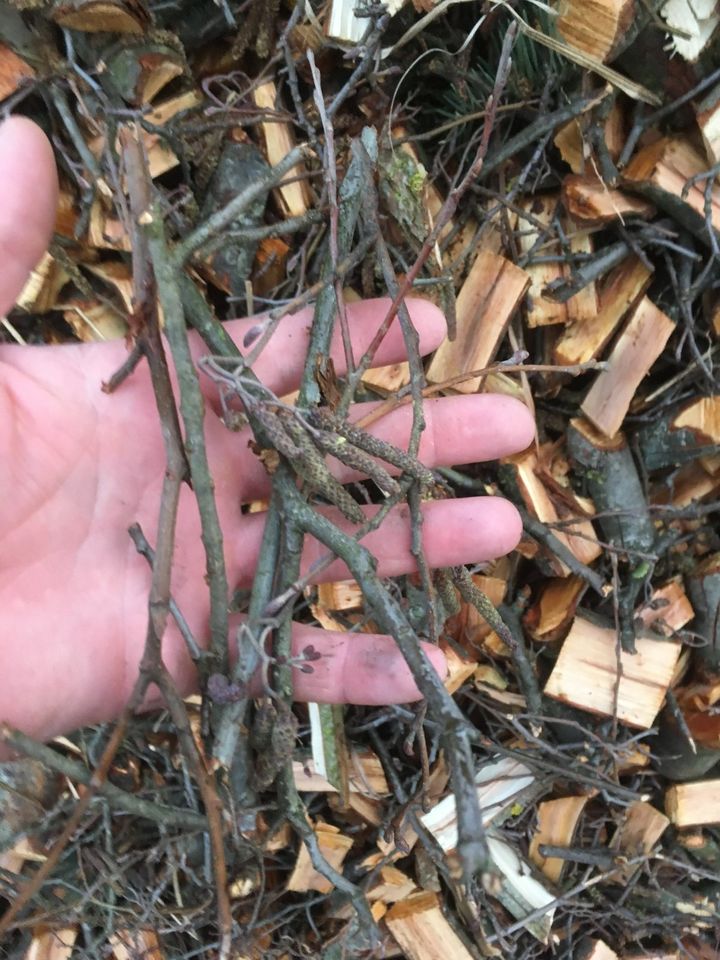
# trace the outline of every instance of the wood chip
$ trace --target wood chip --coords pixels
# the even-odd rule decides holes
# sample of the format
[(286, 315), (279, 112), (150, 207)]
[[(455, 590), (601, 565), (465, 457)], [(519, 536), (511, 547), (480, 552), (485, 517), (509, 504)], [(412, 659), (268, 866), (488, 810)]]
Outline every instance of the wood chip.
[(684, 590), (681, 577), (678, 577), (655, 589), (647, 603), (638, 609), (635, 616), (646, 630), (652, 627), (654, 631), (660, 632), (665, 636), (669, 636), (675, 631), (679, 630), (693, 619), (695, 615), (693, 608)]
[(608, 360), (608, 368), (599, 374), (581, 405), (582, 412), (597, 428), (611, 438), (619, 431), (639, 385), (663, 350), (675, 327), (674, 322), (645, 296), (634, 312), (615, 345)]
[(565, 636), (574, 618), (577, 606), (587, 587), (585, 581), (576, 575), (565, 578), (550, 578), (543, 583), (538, 599), (529, 608), (523, 618), (523, 626), (534, 641), (541, 642), (555, 642)]
[(71, 960), (79, 931), (78, 927), (66, 927), (52, 930), (40, 928), (33, 933), (31, 942), (22, 960)]
[[(659, 207), (667, 210), (689, 229), (693, 231), (705, 229), (706, 220), (705, 207), (705, 194), (706, 182), (701, 180), (689, 186), (688, 182), (696, 175), (706, 173), (708, 165), (706, 159), (687, 140), (680, 138), (666, 138), (650, 144), (639, 151), (630, 162), (624, 173), (625, 186), (639, 192), (647, 199)], [(717, 184), (712, 187), (710, 195), (710, 221), (715, 230), (720, 230), (720, 188)]]
[[(350, 792), (373, 798), (388, 796), (390, 792), (380, 760), (371, 750), (350, 750), (348, 762), (348, 776)], [(326, 779), (315, 772), (312, 758), (305, 761), (293, 761), (293, 774), (296, 787), (301, 792), (338, 792)]]
[[(333, 888), (333, 884), (313, 867), (307, 847), (301, 843), (295, 867), (288, 881), (286, 889), (293, 892), (307, 892), (311, 890), (321, 893), (328, 894)], [(342, 872), (342, 865), (353, 844), (352, 838), (345, 836), (339, 832), (338, 828), (326, 823), (318, 823), (314, 828), (320, 851), (329, 864), (338, 872)]]
[(644, 199), (635, 197), (618, 189), (609, 188), (597, 175), (569, 175), (563, 180), (562, 192), (563, 204), (568, 213), (573, 219), (587, 224), (598, 225), (631, 217), (650, 218), (655, 212), (653, 205)]
[(645, 292), (650, 282), (651, 273), (638, 257), (631, 255), (609, 275), (600, 293), (600, 305), (596, 315), (579, 323), (573, 323), (564, 329), (554, 347), (554, 359), (557, 364), (572, 365), (599, 358), (626, 314), (635, 306)]
[(35, 76), (35, 71), (9, 47), (0, 42), (0, 101), (14, 93), (23, 82), (30, 80)]
[[(477, 256), (457, 298), (457, 337), (453, 342), (446, 338), (439, 346), (427, 371), (428, 382), (442, 383), (454, 377), (487, 367), (494, 358), (508, 324), (531, 282), (527, 273), (503, 257), (483, 249)], [(475, 393), (483, 382), (478, 376), (453, 385), (453, 389), (465, 393)]]
[(603, 940), (595, 939), (583, 944), (577, 955), (578, 960), (619, 960), (617, 952), (613, 951)]
[[(535, 777), (527, 766), (508, 757), (482, 764), (475, 774), (476, 790), (484, 826), (488, 826), (500, 818), (507, 809), (522, 798), (526, 797), (535, 783)], [(450, 794), (420, 819), (422, 824), (433, 836), (446, 854), (454, 851), (458, 843), (456, 802), (454, 794)]]
[[(278, 202), (285, 217), (298, 217), (307, 214), (311, 201), (311, 194), (308, 182), (304, 178), (307, 172), (302, 164), (297, 164), (288, 173), (284, 180), (296, 182), (284, 182), (272, 190), (272, 195)], [(265, 144), (265, 154), (270, 166), (276, 166), (296, 145), (291, 124), (286, 120), (270, 120), (259, 125)], [(273, 81), (268, 81), (254, 88), (253, 95), (256, 106), (263, 111), (273, 112), (277, 111), (277, 87)]]
[(530, 859), (547, 878), (555, 883), (559, 883), (568, 861), (558, 857), (545, 857), (539, 850), (540, 845), (571, 846), (577, 826), (585, 806), (590, 798), (589, 796), (569, 796), (539, 803), (537, 814), (537, 827), (530, 844), (529, 853)]
[(395, 905), (385, 916), (385, 921), (391, 933), (405, 953), (408, 960), (437, 960), (441, 957), (445, 960), (473, 960), (473, 956), (467, 949), (442, 912), (440, 898), (436, 893), (426, 891), (411, 896)]
[[(645, 801), (638, 801), (626, 809), (624, 819), (612, 840), (612, 849), (630, 859), (650, 853), (670, 823), (669, 818)], [(643, 864), (625, 864), (611, 878), (616, 882), (626, 884)]]
[[(543, 692), (549, 696), (592, 713), (613, 717), (616, 713), (619, 720), (631, 726), (646, 729), (652, 725), (666, 695), (681, 649), (680, 643), (636, 637), (637, 654), (632, 655), (618, 650), (616, 632), (612, 629), (598, 626), (577, 616)], [(617, 687), (617, 705), (614, 699)]]
[(329, 610), (336, 611), (362, 609), (364, 604), (362, 591), (356, 580), (345, 580), (320, 584), (317, 589), (319, 605)]
[(673, 785), (667, 790), (665, 798), (665, 810), (674, 826), (681, 827), (720, 824), (720, 779), (713, 779)]

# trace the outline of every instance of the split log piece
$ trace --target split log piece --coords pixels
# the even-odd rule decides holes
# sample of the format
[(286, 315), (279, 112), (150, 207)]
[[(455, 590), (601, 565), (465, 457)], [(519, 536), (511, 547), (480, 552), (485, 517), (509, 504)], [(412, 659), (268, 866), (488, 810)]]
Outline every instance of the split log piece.
[(165, 955), (160, 946), (157, 934), (152, 929), (126, 930), (121, 929), (110, 935), (109, 942), (114, 960), (133, 960), (137, 957), (141, 957), (145, 960), (165, 960)]
[(636, 611), (636, 618), (642, 628), (646, 630), (651, 630), (667, 637), (680, 630), (692, 620), (695, 614), (692, 606), (686, 594), (680, 577), (677, 577), (654, 590), (649, 600)]
[(695, 106), (696, 120), (702, 136), (707, 158), (711, 166), (720, 162), (720, 85), (716, 85), (709, 90)]
[[(475, 774), (476, 790), (484, 826), (500, 823), (511, 806), (518, 802), (525, 802), (537, 792), (538, 787), (535, 777), (527, 766), (509, 757), (482, 764)], [(419, 820), (433, 836), (446, 854), (452, 853), (456, 848), (458, 838), (456, 805), (455, 796), (451, 793)]]
[(94, 33), (100, 32), (128, 34), (142, 34), (151, 24), (150, 14), (141, 0), (57, 0), (50, 13), (53, 20), (62, 28)]
[[(333, 889), (333, 884), (325, 877), (316, 871), (311, 861), (310, 855), (305, 844), (301, 843), (296, 863), (286, 887), (287, 891), (298, 892), (307, 892), (311, 890), (327, 894)], [(337, 871), (341, 873), (343, 863), (353, 844), (352, 838), (342, 834), (337, 827), (324, 823), (317, 823), (314, 828), (320, 851), (328, 863)]]
[(660, 709), (673, 677), (682, 646), (678, 643), (642, 637), (636, 637), (636, 654), (630, 654), (618, 650), (617, 635), (614, 629), (599, 626), (581, 617), (577, 617), (564, 643), (544, 690), (545, 695), (591, 713), (617, 718), (630, 726), (645, 729), (651, 727)]
[(447, 920), (442, 910), (440, 896), (427, 890), (413, 895), (393, 906), (384, 919), (392, 935), (399, 944), (408, 960), (436, 960), (441, 957), (445, 960), (473, 960), (473, 956)]
[(699, 502), (710, 498), (720, 490), (720, 474), (709, 474), (700, 461), (687, 463), (662, 481), (656, 483), (651, 487), (650, 500), (653, 505), (662, 505), (669, 504), (678, 508), (684, 508), (695, 502)]
[[(456, 305), (457, 335), (453, 342), (446, 338), (437, 349), (427, 372), (428, 382), (441, 383), (453, 377), (486, 367), (491, 363), (500, 345), (508, 324), (530, 283), (530, 278), (524, 271), (503, 257), (482, 249), (474, 262), (458, 296)], [(476, 377), (454, 385), (453, 389), (463, 393), (474, 393), (481, 387), (482, 378)]]
[[(74, 946), (79, 934), (79, 928), (74, 926), (55, 929), (40, 927), (33, 932), (30, 944), (23, 956), (23, 960), (71, 960), (74, 952)], [(112, 955), (119, 960), (124, 960), (129, 954), (122, 955), (115, 953)], [(163, 960), (158, 956), (148, 954), (148, 960)]]
[(720, 20), (714, 0), (665, 0), (660, 9), (661, 14), (671, 31), (669, 37), (673, 51), (691, 63), (696, 62), (711, 40)]
[(533, 251), (537, 248), (545, 255), (560, 254), (560, 247), (553, 221), (557, 214), (559, 203), (559, 194), (538, 194), (524, 201), (523, 208), (532, 216), (532, 220), (519, 216), (517, 224), (517, 240), (520, 253), (527, 262), (524, 268), (530, 279), (530, 286), (527, 293), (527, 324), (530, 328), (568, 322), (567, 306), (563, 303), (556, 303), (543, 297), (542, 292), (547, 284), (564, 275), (563, 266), (560, 261), (548, 263), (533, 263)]
[(606, 369), (599, 373), (581, 405), (582, 412), (597, 428), (611, 438), (619, 431), (639, 385), (661, 353), (675, 328), (674, 322), (645, 296), (632, 313), (625, 328), (612, 348)]
[(673, 785), (666, 791), (665, 800), (665, 809), (672, 823), (677, 827), (687, 827), (716, 824), (720, 824), (720, 779), (713, 779)]
[[(587, 135), (587, 114), (566, 122), (558, 130), (553, 141), (562, 158), (570, 167), (574, 174), (581, 175), (596, 171), (599, 164), (599, 158), (593, 155), (593, 150), (590, 139)], [(615, 99), (602, 124), (601, 134), (604, 146), (613, 161), (617, 161), (626, 142), (625, 119), (623, 109), (618, 99)], [(593, 115), (592, 122), (598, 122)]]
[[(381, 762), (375, 753), (368, 749), (350, 750), (348, 758), (348, 778), (350, 794), (355, 793), (374, 799), (387, 796), (390, 792)], [(325, 778), (316, 772), (311, 758), (304, 760), (293, 760), (293, 773), (295, 785), (299, 792), (336, 792), (336, 788)]]
[[(311, 193), (307, 180), (302, 178), (306, 171), (302, 165), (298, 164), (289, 171), (285, 179), (296, 181), (291, 183), (282, 183), (271, 191), (285, 217), (299, 217), (306, 214), (311, 204)], [(261, 133), (265, 144), (265, 155), (269, 165), (274, 166), (282, 160), (296, 145), (291, 125), (287, 120), (279, 121), (268, 121), (260, 124)], [(256, 105), (260, 110), (276, 112), (277, 108), (277, 89), (274, 81), (268, 81), (255, 88), (253, 96)]]
[(567, 213), (577, 222), (595, 226), (619, 220), (623, 223), (626, 218), (650, 219), (655, 213), (655, 209), (651, 203), (641, 198), (635, 197), (621, 190), (609, 187), (597, 176), (592, 174), (580, 175), (572, 174), (565, 177), (562, 187), (562, 200)]
[(618, 954), (603, 941), (598, 939), (584, 941), (581, 945), (577, 953), (578, 960), (619, 960)]
[(319, 605), (329, 610), (337, 611), (362, 609), (364, 602), (361, 586), (354, 580), (345, 580), (320, 584), (317, 589)]
[(651, 273), (638, 257), (631, 255), (609, 274), (600, 292), (600, 304), (596, 316), (581, 323), (573, 323), (563, 330), (554, 347), (554, 359), (556, 363), (571, 365), (599, 358), (626, 314), (633, 309), (645, 292), (650, 282)]
[[(687, 140), (679, 138), (665, 138), (642, 148), (632, 159), (624, 172), (623, 183), (627, 189), (638, 193), (659, 208), (665, 211), (692, 234), (702, 239), (706, 238), (705, 195), (706, 182), (702, 180), (693, 184), (683, 197), (683, 192), (691, 179), (706, 172), (708, 165), (706, 160)], [(720, 230), (720, 186), (714, 185), (711, 192), (711, 224), (716, 231)]]
[[(553, 499), (541, 478), (537, 455), (534, 449), (530, 449), (521, 454), (502, 461), (501, 483), (515, 489), (530, 514), (544, 524), (556, 524), (560, 518), (559, 512)], [(554, 536), (583, 564), (589, 564), (603, 552), (596, 539), (592, 523), (588, 520), (568, 528), (569, 532), (559, 529), (553, 530)], [(570, 570), (566, 564), (551, 555), (549, 559), (556, 575), (569, 576)]]

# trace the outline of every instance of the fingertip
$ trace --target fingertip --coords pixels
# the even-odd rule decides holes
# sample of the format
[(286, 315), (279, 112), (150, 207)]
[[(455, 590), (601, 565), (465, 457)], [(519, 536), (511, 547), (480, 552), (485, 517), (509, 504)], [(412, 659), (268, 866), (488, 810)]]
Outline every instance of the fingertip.
[(487, 517), (485, 522), (492, 525), (491, 537), (497, 552), (495, 556), (501, 556), (510, 553), (519, 544), (523, 531), (522, 519), (514, 504), (501, 497), (493, 497), (491, 502), (493, 506), (492, 512)]
[(446, 678), (448, 671), (447, 659), (440, 647), (429, 643), (423, 642), (422, 647), (428, 658), (431, 664), (442, 681)]
[(52, 148), (42, 129), (32, 121), (22, 116), (11, 116), (0, 124), (0, 247), (3, 257), (3, 274), (0, 280), (0, 314), (5, 312), (15, 301), (29, 273), (45, 251), (53, 231), (57, 211), (58, 181)]
[(413, 325), (417, 331), (420, 342), (420, 354), (425, 355), (436, 349), (445, 338), (447, 334), (447, 322), (443, 313), (432, 301), (418, 297), (410, 297), (405, 301)]
[(524, 402), (515, 397), (497, 395), (498, 400), (502, 399), (509, 429), (517, 446), (517, 452), (524, 450), (534, 442), (536, 434), (536, 427), (535, 418)]

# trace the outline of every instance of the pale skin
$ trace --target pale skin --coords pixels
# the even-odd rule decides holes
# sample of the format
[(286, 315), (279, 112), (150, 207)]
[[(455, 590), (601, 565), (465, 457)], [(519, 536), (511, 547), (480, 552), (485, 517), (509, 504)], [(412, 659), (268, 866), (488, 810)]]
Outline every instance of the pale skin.
[[(150, 542), (154, 544), (165, 458), (149, 376), (143, 365), (111, 397), (100, 388), (128, 355), (125, 342), (47, 347), (0, 345), (0, 720), (44, 740), (84, 724), (113, 720), (122, 711), (136, 677), (146, 631), (150, 572), (146, 561), (137, 555), (126, 529), (139, 522)], [(11, 118), (0, 127), (0, 316), (12, 306), (27, 275), (45, 249), (53, 229), (57, 182), (51, 148), (39, 129), (24, 118)], [(322, 654), (311, 673), (293, 672), (297, 700), (375, 704), (407, 702), (420, 695), (392, 638), (379, 636), (345, 636), (298, 624), (293, 635), (296, 652), (310, 643)], [(431, 467), (489, 460), (522, 450), (533, 440), (533, 420), (524, 406), (508, 397), (483, 395), (428, 400), (420, 458)], [(228, 432), (217, 415), (217, 396), (211, 382), (201, 378), (208, 403), (205, 423), (230, 585), (251, 586), (264, 521), (261, 514), (241, 515), (240, 504), (268, 494), (266, 473), (248, 445), (249, 435)], [(521, 521), (513, 505), (500, 498), (474, 497), (426, 504), (423, 542), (431, 566), (482, 562), (512, 550), (521, 535)], [(171, 591), (199, 643), (207, 643), (208, 598), (198, 516), (192, 492), (185, 488), (181, 497)], [(279, 395), (293, 388), (301, 375), (311, 310), (285, 319), (254, 369)], [(396, 510), (365, 544), (378, 556), (381, 575), (398, 575), (414, 569), (406, 511)], [(177, 629), (170, 623), (163, 642), (164, 657), (182, 694), (193, 691), (197, 677)], [(355, 355), (359, 355), (384, 317), (388, 301), (369, 301), (349, 307)], [(409, 306), (425, 355), (445, 336), (445, 320), (431, 303), (414, 299)], [(400, 445), (407, 443), (412, 413), (406, 406), (376, 422), (370, 430)], [(402, 338), (396, 323), (377, 354), (378, 365), (403, 359)], [(309, 538), (302, 558), (305, 569), (325, 551)], [(441, 675), (446, 667), (440, 650), (426, 643), (425, 649)], [(325, 581), (349, 575), (338, 560), (321, 575)], [(250, 324), (237, 320), (227, 327), (238, 344)], [(337, 369), (343, 372), (343, 350), (336, 342), (333, 354)], [(352, 479), (345, 467), (336, 469), (341, 480)], [(201, 343), (193, 341), (197, 357), (203, 354)]]

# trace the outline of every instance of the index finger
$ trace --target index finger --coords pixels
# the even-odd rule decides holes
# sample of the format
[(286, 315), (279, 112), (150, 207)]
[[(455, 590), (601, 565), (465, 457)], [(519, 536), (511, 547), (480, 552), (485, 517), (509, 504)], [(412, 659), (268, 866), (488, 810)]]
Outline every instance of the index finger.
[(45, 251), (51, 237), (56, 216), (58, 185), (56, 169), (51, 145), (42, 130), (35, 123), (21, 116), (12, 116), (0, 125), (0, 261), (2, 268), (0, 275), (0, 316), (4, 315), (15, 302), (30, 272)]

